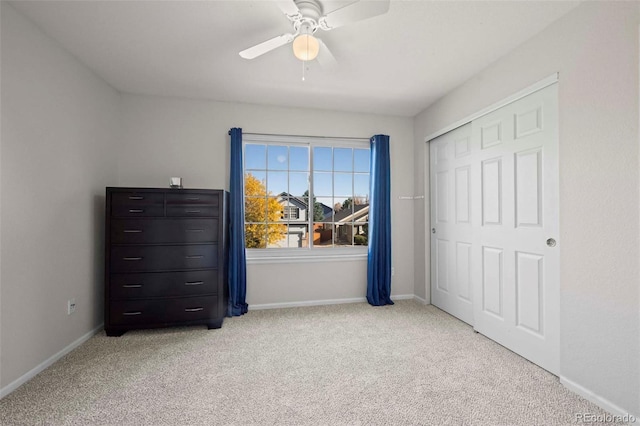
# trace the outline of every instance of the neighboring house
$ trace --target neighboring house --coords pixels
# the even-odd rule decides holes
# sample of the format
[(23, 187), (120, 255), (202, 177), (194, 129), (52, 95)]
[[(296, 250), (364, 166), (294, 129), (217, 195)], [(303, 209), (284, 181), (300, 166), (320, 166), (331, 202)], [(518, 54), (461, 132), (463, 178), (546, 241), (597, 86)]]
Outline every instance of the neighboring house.
[(336, 238), (336, 243), (350, 245), (354, 240), (354, 236), (359, 235), (363, 237), (355, 240), (355, 245), (366, 245), (368, 234), (368, 222), (369, 204), (354, 205), (352, 209), (337, 211), (334, 216), (334, 227)]
[[(363, 236), (356, 241), (357, 245), (366, 245), (367, 241), (369, 204), (355, 205), (353, 210), (341, 210), (334, 213), (332, 208), (322, 203), (318, 203), (323, 211), (323, 222), (314, 223), (313, 242), (315, 246), (332, 245), (332, 235), (336, 234), (336, 244), (343, 245), (351, 245), (355, 235)], [(285, 191), (277, 195), (278, 202), (282, 205), (282, 219), (288, 226), (285, 237), (277, 243), (269, 244), (268, 248), (301, 247), (308, 247), (308, 225), (310, 210), (307, 201), (304, 197), (294, 196)]]
[[(278, 201), (282, 206), (282, 221), (288, 223), (287, 236), (277, 243), (269, 245), (268, 247), (278, 248), (289, 247), (308, 247), (308, 235), (309, 207), (307, 201), (304, 197), (294, 196), (286, 192), (282, 192), (277, 197)], [(324, 220), (331, 221), (332, 208), (321, 203), (317, 203), (323, 208)]]

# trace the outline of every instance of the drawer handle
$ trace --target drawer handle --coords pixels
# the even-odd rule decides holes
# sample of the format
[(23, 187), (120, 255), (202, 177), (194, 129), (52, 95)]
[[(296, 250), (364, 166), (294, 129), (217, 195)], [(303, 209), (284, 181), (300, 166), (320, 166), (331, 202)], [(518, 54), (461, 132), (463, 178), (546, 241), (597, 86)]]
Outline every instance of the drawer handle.
[(203, 311), (204, 309), (203, 307), (199, 307), (197, 308), (185, 308), (185, 312), (196, 312)]
[(205, 283), (202, 281), (196, 281), (192, 282), (185, 282), (184, 285), (187, 286), (191, 286), (202, 285)]
[(140, 315), (143, 313), (140, 311), (137, 311), (133, 312), (124, 312), (123, 315), (126, 316), (135, 316)]
[(204, 232), (204, 229), (189, 229), (186, 231), (191, 232)]
[(201, 259), (205, 256), (201, 255), (188, 255), (184, 257), (187, 259)]
[(129, 212), (132, 213), (143, 213), (144, 211), (144, 209), (129, 209)]
[(129, 196), (129, 199), (132, 200), (142, 200), (145, 198), (142, 196)]
[(125, 284), (121, 286), (124, 288), (141, 288), (142, 286), (142, 284)]
[(144, 231), (142, 230), (138, 230), (135, 229), (131, 230), (125, 230), (122, 232), (127, 233), (141, 233)]
[(139, 261), (143, 259), (143, 257), (123, 257), (123, 260), (128, 261)]
[(187, 210), (186, 213), (190, 214), (199, 213), (200, 213), (200, 210)]
[(198, 197), (189, 197), (185, 199), (188, 201), (197, 201), (201, 199)]

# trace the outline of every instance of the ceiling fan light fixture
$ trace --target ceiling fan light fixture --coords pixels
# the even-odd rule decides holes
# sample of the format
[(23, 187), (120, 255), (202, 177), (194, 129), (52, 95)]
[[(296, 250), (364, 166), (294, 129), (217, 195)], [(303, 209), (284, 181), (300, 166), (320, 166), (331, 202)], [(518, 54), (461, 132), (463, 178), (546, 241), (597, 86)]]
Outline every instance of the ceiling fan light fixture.
[(294, 40), (292, 44), (295, 57), (303, 61), (309, 61), (315, 59), (318, 55), (320, 46), (318, 41), (313, 35), (309, 34), (299, 34)]

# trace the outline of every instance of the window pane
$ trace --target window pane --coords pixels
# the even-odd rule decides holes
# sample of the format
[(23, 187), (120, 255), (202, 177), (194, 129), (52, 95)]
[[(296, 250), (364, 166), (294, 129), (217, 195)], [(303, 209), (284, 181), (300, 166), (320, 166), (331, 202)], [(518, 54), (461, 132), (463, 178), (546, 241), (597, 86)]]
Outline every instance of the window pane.
[(266, 169), (266, 145), (259, 145), (247, 144), (245, 147), (245, 152), (244, 159), (245, 169)]
[(333, 225), (330, 223), (318, 223), (314, 225), (314, 247), (333, 247)]
[(287, 233), (286, 238), (287, 243), (287, 247), (292, 248), (299, 248), (308, 247), (309, 243), (308, 238), (308, 225), (304, 224), (289, 224)]
[(344, 224), (336, 225), (335, 240), (335, 244), (341, 246), (349, 246), (353, 245), (353, 227), (351, 223), (347, 223), (349, 224)]
[(289, 150), (289, 162), (290, 160), (289, 168), (290, 170), (301, 171), (309, 171), (309, 147), (300, 147), (292, 146)]
[(368, 204), (369, 196), (369, 174), (354, 174), (354, 195), (359, 198), (364, 198)]
[(256, 196), (260, 195), (262, 196), (266, 195), (266, 172), (261, 172), (253, 171), (245, 174), (245, 196)]
[(313, 162), (314, 166), (314, 170), (319, 171), (332, 171), (332, 148), (328, 147), (315, 147), (313, 151), (314, 158)]
[(314, 216), (313, 218), (314, 222), (328, 222), (333, 221), (333, 197), (316, 197), (315, 204)]
[(245, 248), (266, 248), (266, 225), (254, 224), (245, 224)]
[(334, 148), (334, 171), (342, 171), (349, 172), (353, 171), (353, 150), (350, 148)]
[(280, 223), (269, 223), (266, 227), (267, 234), (266, 241), (266, 248), (284, 248), (288, 247), (288, 242), (287, 225)]
[(295, 225), (296, 232), (301, 232), (300, 243), (299, 248), (309, 248), (310, 239), (310, 235), (308, 231), (309, 227), (307, 223), (303, 226), (299, 225)]
[(308, 178), (309, 174), (305, 172), (289, 172), (289, 193), (294, 196), (301, 197), (308, 191)]
[(267, 202), (267, 206), (266, 210), (267, 212), (265, 220), (267, 222), (279, 222), (283, 220), (284, 212), (284, 206), (287, 202), (286, 198), (284, 200), (278, 197), (268, 197)]
[(343, 209), (345, 209), (352, 204), (352, 198), (350, 195), (349, 197), (345, 196), (338, 196), (334, 198), (334, 209), (337, 213)]
[(316, 172), (314, 175), (314, 194), (317, 196), (329, 196), (333, 195), (333, 177), (332, 173), (320, 172)]
[(266, 199), (263, 197), (245, 197), (245, 222), (260, 222), (264, 223), (266, 219)]
[(368, 245), (368, 222), (356, 222), (354, 225), (354, 245), (364, 245), (364, 246)]
[(285, 171), (269, 171), (267, 174), (267, 189), (270, 196), (276, 196), (288, 192), (288, 173)]
[(286, 247), (287, 231), (287, 225), (281, 222), (277, 223), (273, 222), (267, 224), (266, 229), (267, 233), (266, 240), (266, 247), (273, 248), (282, 247)]
[(287, 170), (288, 166), (288, 147), (286, 146), (269, 145), (267, 148), (268, 157), (268, 169), (273, 170)]
[(334, 195), (339, 196), (347, 195), (349, 196), (353, 194), (353, 174), (349, 173), (334, 173)]
[(354, 172), (370, 172), (370, 149), (354, 149)]

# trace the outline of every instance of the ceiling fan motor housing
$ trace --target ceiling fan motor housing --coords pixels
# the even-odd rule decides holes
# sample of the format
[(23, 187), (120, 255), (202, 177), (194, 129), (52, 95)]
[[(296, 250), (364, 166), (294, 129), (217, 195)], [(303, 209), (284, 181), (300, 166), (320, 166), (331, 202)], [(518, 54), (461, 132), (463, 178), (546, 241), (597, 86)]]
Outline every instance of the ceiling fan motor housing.
[(302, 16), (302, 19), (306, 18), (312, 20), (316, 23), (316, 27), (318, 21), (322, 15), (322, 7), (320, 3), (316, 0), (294, 0)]

